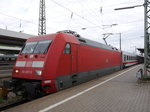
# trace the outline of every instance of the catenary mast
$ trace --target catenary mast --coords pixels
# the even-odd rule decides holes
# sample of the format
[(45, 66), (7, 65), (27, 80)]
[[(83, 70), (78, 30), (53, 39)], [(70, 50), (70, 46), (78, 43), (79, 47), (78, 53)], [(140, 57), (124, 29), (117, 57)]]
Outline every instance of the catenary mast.
[(149, 74), (150, 76), (150, 1), (149, 0), (145, 0), (144, 3), (144, 16), (145, 14), (144, 19), (145, 19), (144, 22), (144, 73), (143, 78), (150, 78)]
[(45, 7), (45, 0), (40, 0), (39, 14), (39, 20), (38, 31), (38, 35), (45, 35), (46, 33), (46, 20)]

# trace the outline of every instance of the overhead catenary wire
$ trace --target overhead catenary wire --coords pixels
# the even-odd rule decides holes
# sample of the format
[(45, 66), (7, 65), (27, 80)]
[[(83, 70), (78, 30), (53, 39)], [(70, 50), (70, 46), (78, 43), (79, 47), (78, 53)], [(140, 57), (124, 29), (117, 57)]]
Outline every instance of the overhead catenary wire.
[[(29, 24), (30, 23), (34, 24), (34, 25), (39, 25), (33, 22), (33, 21), (28, 21), (28, 20), (21, 19), (16, 17), (12, 17), (18, 19), (20, 21), (21, 20), (22, 23), (22, 26), (24, 22), (27, 22)], [(94, 26), (98, 29), (99, 28), (103, 29), (103, 27), (100, 26), (101, 25), (95, 24), (95, 21), (93, 22), (90, 20), (92, 23), (94, 23), (94, 24), (92, 24), (93, 25), (93, 27), (91, 27), (91, 28), (94, 28)], [(84, 19), (87, 19), (86, 17), (84, 17), (84, 15), (82, 14), (81, 15), (79, 14), (80, 15), (80, 18), (84, 18)], [(48, 29), (52, 29), (52, 30), (56, 31), (57, 28), (54, 29), (54, 28), (49, 28), (49, 27), (47, 27)], [(71, 12), (70, 14), (73, 13), (73, 17), (74, 17), (74, 15), (76, 15), (74, 12)], [(91, 12), (93, 12), (94, 13), (94, 15), (97, 15), (97, 13), (95, 14), (92, 10)], [(78, 26), (73, 26), (77, 28)], [(90, 28), (90, 27), (87, 26), (87, 28)], [(103, 6), (102, 4), (101, 6)], [(98, 12), (99, 10), (97, 10)], [(95, 19), (94, 17), (93, 19)], [(51, 0), (54, 1), (54, 0)], [(18, 23), (19, 24), (19, 22)], [(64, 3), (64, 2), (63, 3)], [(67, 2), (66, 2), (67, 3)], [(67, 8), (68, 9), (68, 8)], [(99, 12), (100, 13), (100, 12)], [(78, 14), (78, 13), (77, 14)], [(89, 19), (88, 19), (89, 20)], [(87, 21), (88, 22), (88, 21)], [(86, 26), (86, 25), (85, 26)]]
[(99, 27), (100, 29), (104, 30), (102, 27), (96, 24), (84, 17), (75, 12), (70, 9), (65, 7), (65, 6), (62, 5), (53, 0), (49, 0), (61, 7), (72, 13), (73, 11), (74, 15), (75, 15), (88, 22)]
[[(68, 31), (69, 29), (69, 28), (73, 19), (74, 14), (75, 13), (71, 12), (71, 16), (67, 26)], [(72, 4), (72, 8), (73, 6), (75, 4)]]
[[(19, 24), (21, 20), (21, 22), (23, 22), (30, 23), (37, 26), (39, 25), (37, 24), (32, 21), (27, 20), (20, 18), (10, 15), (6, 14), (0, 12), (0, 15), (6, 16), (12, 18), (19, 20)], [(53, 28), (47, 27), (47, 28), (52, 30), (57, 31), (57, 30)]]
[[(73, 15), (75, 15), (80, 18), (84, 20), (89, 23), (90, 23), (94, 26), (96, 26), (96, 28), (99, 28), (94, 30), (94, 31), (98, 30), (97, 31), (97, 32), (101, 32), (101, 33), (97, 34), (99, 33), (96, 33), (92, 35), (97, 35), (97, 37), (99, 37), (102, 32), (101, 31), (102, 30), (104, 30), (106, 33), (105, 29), (102, 28), (104, 27), (99, 26), (99, 25), (94, 23), (90, 20), (84, 17), (82, 12), (82, 16), (78, 13), (71, 10), (72, 9), (67, 8), (63, 5), (59, 3), (55, 2), (54, 1), (55, 4), (61, 7), (67, 11), (69, 11), (71, 15), (73, 12)], [(68, 24), (67, 29), (73, 29), (71, 30), (81, 31), (81, 29), (77, 26), (73, 26), (73, 28), (69, 27), (73, 25), (70, 25), (72, 22), (71, 23), (69, 22), (69, 26)], [(85, 29), (88, 28), (87, 25), (88, 24), (83, 24), (83, 22), (81, 21), (77, 21), (77, 24), (81, 23), (80, 24), (81, 26), (81, 24), (85, 26), (86, 26)], [(75, 22), (74, 18), (70, 19), (70, 21), (74, 21)], [(102, 29), (100, 30), (97, 29)], [(52, 0), (52, 1), (53, 1), (54, 0)], [(77, 3), (78, 3), (78, 2), (77, 1)], [(95, 21), (95, 20), (94, 19), (94, 21)], [(76, 27), (76, 28), (75, 29), (75, 27)], [(78, 27), (78, 28), (77, 29), (77, 27)], [(86, 33), (85, 32), (85, 34), (86, 34)]]
[[(80, 27), (85, 26), (87, 25), (87, 22), (90, 23), (87, 21), (84, 21), (84, 22), (80, 20), (79, 22), (77, 18), (79, 16), (76, 16), (75, 12), (71, 10), (72, 11), (69, 11), (63, 8), (63, 9), (67, 11), (58, 10), (56, 10), (61, 8), (62, 7), (59, 8), (52, 8), (52, 10), (56, 13), (55, 17), (56, 15), (60, 14), (58, 15), (62, 15), (60, 17), (62, 16), (66, 21), (62, 21), (63, 23), (64, 25), (65, 23), (65, 28), (68, 29), (68, 30), (73, 28), (74, 30), (74, 27), (79, 28), (76, 30), (81, 30), (82, 28)], [(52, 16), (51, 15), (51, 20), (49, 19), (47, 19), (47, 22), (51, 22), (50, 21), (52, 22), (52, 19), (54, 16)], [(70, 2), (72, 3), (71, 7), (74, 7), (74, 3)], [(54, 5), (50, 2), (50, 0), (49, 1), (50, 5)], [(71, 13), (73, 15), (71, 19)], [(59, 21), (57, 22), (61, 22), (60, 18)], [(55, 12), (57, 11), (62, 11), (60, 12)], [(54, 20), (56, 21), (56, 16)], [(58, 4), (53, 3), (56, 5)], [(59, 29), (61, 30), (60, 26)], [(67, 1), (66, 5), (68, 3)], [(83, 15), (82, 17), (84, 18)], [(98, 27), (100, 27), (99, 25)]]

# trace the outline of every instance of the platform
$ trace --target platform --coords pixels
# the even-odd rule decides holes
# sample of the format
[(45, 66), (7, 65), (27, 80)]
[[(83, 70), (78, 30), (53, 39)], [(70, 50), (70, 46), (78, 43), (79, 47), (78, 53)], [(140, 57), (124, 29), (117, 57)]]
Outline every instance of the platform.
[(142, 82), (136, 79), (136, 72), (144, 65), (137, 65), (109, 75), (102, 77), (74, 87), (55, 93), (24, 104), (18, 106), (4, 111), (5, 112), (149, 112), (150, 110), (150, 82)]

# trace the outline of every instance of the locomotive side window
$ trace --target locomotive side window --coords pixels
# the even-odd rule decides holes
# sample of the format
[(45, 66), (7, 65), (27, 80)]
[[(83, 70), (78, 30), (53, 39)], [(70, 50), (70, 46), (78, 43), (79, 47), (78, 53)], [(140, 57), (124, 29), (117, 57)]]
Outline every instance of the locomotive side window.
[(71, 54), (71, 45), (68, 43), (67, 43), (64, 50), (64, 54)]
[(35, 48), (34, 53), (46, 53), (47, 52), (51, 42), (53, 41), (51, 40), (46, 40), (42, 41), (39, 41), (36, 47)]

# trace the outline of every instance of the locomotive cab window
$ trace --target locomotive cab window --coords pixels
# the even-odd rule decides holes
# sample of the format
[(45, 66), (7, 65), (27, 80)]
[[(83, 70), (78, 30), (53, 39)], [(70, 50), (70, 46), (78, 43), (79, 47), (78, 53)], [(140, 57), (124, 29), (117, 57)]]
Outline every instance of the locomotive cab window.
[(52, 40), (45, 40), (43, 41), (39, 41), (36, 47), (35, 48), (34, 53), (46, 53), (47, 52), (49, 47)]
[(67, 43), (64, 50), (64, 54), (71, 54), (71, 45), (68, 43)]
[(36, 48), (37, 42), (29, 42), (27, 43), (26, 43), (21, 52), (23, 54), (28, 54), (33, 53), (35, 46)]
[(21, 54), (25, 54), (38, 53), (46, 53), (47, 52), (50, 45), (52, 41), (53, 40), (43, 40), (45, 41), (34, 42), (30, 42), (26, 43), (26, 44), (23, 48), (21, 52)]

